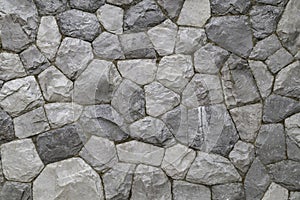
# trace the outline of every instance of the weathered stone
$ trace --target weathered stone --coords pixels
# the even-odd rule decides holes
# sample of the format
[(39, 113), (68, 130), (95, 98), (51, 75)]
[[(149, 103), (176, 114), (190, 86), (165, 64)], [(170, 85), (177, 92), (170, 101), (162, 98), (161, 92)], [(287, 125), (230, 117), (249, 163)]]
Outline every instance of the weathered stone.
[[(287, 147), (286, 146), (287, 150), (287, 155), (288, 159), (294, 160), (300, 162), (300, 149), (299, 145), (300, 146), (297, 141), (294, 140), (296, 139), (289, 137), (291, 136), (287, 135), (286, 139)], [(287, 132), (288, 135), (289, 133)]]
[(197, 155), (188, 172), (186, 178), (186, 180), (197, 183), (208, 185), (222, 184), (230, 182), (238, 181), (242, 181), (240, 176), (234, 167), (230, 162), (229, 160), (219, 155), (211, 154), (210, 154), (203, 152), (197, 151)]
[(74, 200), (91, 199), (104, 200), (103, 187), (99, 175), (87, 164), (83, 160), (79, 158), (72, 158), (47, 165), (39, 176), (33, 183), (33, 199), (37, 200), (41, 200), (70, 199)]
[(186, 0), (184, 3), (182, 8), (178, 19), (177, 22), (180, 25), (186, 25), (199, 27), (203, 27), (206, 22), (210, 17), (211, 13), (210, 8), (210, 1), (208, 0)]
[[(9, 141), (13, 140), (15, 135), (13, 121), (11, 117), (4, 111), (1, 108), (0, 111), (0, 145), (4, 143), (11, 142)], [(1, 176), (1, 172), (0, 174)]]
[(137, 33), (123, 34), (119, 36), (121, 44), (122, 45), (125, 56), (127, 59), (132, 58), (155, 58), (156, 54), (152, 44), (148, 36), (143, 32), (139, 32)]
[(261, 125), (262, 113), (262, 106), (259, 102), (258, 104), (247, 105), (240, 107), (235, 108), (230, 110), (231, 115), (235, 124), (241, 139), (248, 142), (254, 142)]
[(124, 17), (124, 30), (128, 32), (128, 30), (137, 32), (140, 31), (145, 30), (150, 27), (152, 27), (160, 23), (164, 20), (166, 19), (160, 8), (156, 3), (154, 0), (144, 0), (132, 6), (129, 9), (125, 10)]
[(82, 112), (83, 108), (83, 107), (75, 103), (50, 103), (44, 105), (45, 111), (51, 127), (52, 128), (56, 128), (64, 126), (64, 125), (72, 123), (78, 120)]
[(107, 200), (116, 200), (129, 199), (133, 177), (134, 170), (136, 165), (124, 163), (119, 163), (115, 165), (114, 164), (113, 168), (106, 172), (102, 177), (105, 191), (105, 195)]
[(223, 199), (230, 200), (240, 200), (245, 199), (245, 194), (243, 184), (239, 183), (227, 183), (229, 184), (218, 185), (212, 186), (212, 199), (215, 200), (225, 200)]
[(298, 113), (286, 119), (285, 120), (285, 130), (287, 135), (286, 139), (287, 145), (287, 154), (289, 159), (300, 161), (300, 127), (300, 113)]
[(166, 87), (178, 93), (182, 92), (182, 91), (188, 83), (194, 74), (192, 60), (191, 56), (179, 54), (177, 55), (166, 56), (162, 58), (158, 66), (157, 74), (156, 79), (162, 84)]
[(272, 36), (267, 37), (264, 39), (257, 42), (252, 51), (250, 55), (250, 58), (260, 60), (264, 60), (275, 53), (275, 52), (281, 48), (281, 46), (280, 42), (275, 34), (270, 35)]
[(283, 8), (275, 6), (267, 5), (263, 5), (261, 6), (253, 6), (250, 11), (250, 21), (252, 25), (252, 28), (254, 37), (262, 39), (268, 36), (274, 32), (275, 32), (277, 25), (278, 22), (283, 11)]
[(53, 61), (57, 51), (60, 44), (61, 38), (62, 37), (59, 31), (59, 30), (55, 17), (51, 16), (45, 16), (41, 18), (41, 19), (37, 35), (37, 39), (36, 43), (38, 47), (41, 51), (49, 60)]
[(0, 80), (2, 80), (6, 81), (12, 79), (19, 78), (27, 75), (26, 74), (26, 73), (23, 65), (18, 55), (19, 54), (16, 54), (3, 52), (1, 53), (0, 54)]
[(24, 78), (21, 78), (9, 81), (4, 84), (0, 91), (0, 106), (13, 117), (20, 115), (37, 107), (41, 106), (44, 102), (41, 92), (37, 83), (34, 77), (32, 76), (28, 76)]
[[(116, 6), (108, 5), (110, 4), (105, 4), (105, 5), (100, 7), (97, 11), (96, 13), (98, 18), (100, 22), (106, 30), (112, 33), (118, 34), (122, 34), (123, 32), (123, 20), (124, 12), (122, 8)], [(92, 0), (94, 1), (96, 0)]]
[(116, 149), (114, 143), (108, 139), (95, 136), (91, 136), (91, 137), (79, 153), (80, 156), (97, 171), (100, 172), (113, 167), (117, 162), (118, 161)]
[(174, 181), (172, 186), (173, 198), (175, 200), (181, 200), (185, 199), (194, 200), (211, 200), (211, 193), (209, 188), (205, 186), (191, 183), (183, 181)]
[(68, 6), (68, 1), (66, 0), (53, 0), (49, 1), (41, 0), (35, 0), (36, 5), (38, 9), (39, 14), (44, 15), (54, 15), (58, 13), (62, 12), (66, 10)]
[(225, 16), (223, 17), (215, 17), (211, 18), (210, 22), (206, 26), (206, 31), (208, 38), (223, 48), (236, 54), (242, 57), (248, 57), (250, 54), (253, 46), (252, 37), (252, 32), (250, 27), (250, 23), (247, 17), (243, 16)]
[(3, 172), (5, 176), (8, 180), (23, 182), (29, 182), (33, 180), (42, 170), (44, 166), (39, 156), (31, 139), (26, 139), (22, 140), (18, 140), (7, 143), (1, 145), (1, 150), (2, 164)]
[(179, 27), (178, 33), (177, 36), (175, 51), (178, 54), (182, 53), (185, 54), (191, 54), (207, 43), (207, 38), (204, 29), (189, 27)]
[(271, 179), (266, 169), (263, 164), (262, 164), (258, 158), (256, 158), (252, 164), (250, 168), (247, 173), (244, 183), (246, 198), (248, 200), (254, 200), (261, 199), (271, 182)]
[(294, 60), (293, 56), (287, 51), (283, 48), (281, 48), (272, 55), (266, 60), (266, 64), (267, 64), (269, 68), (272, 73), (276, 73), (284, 67), (289, 64)]
[(53, 66), (51, 66), (38, 75), (38, 78), (42, 92), (44, 97), (48, 102), (52, 102), (59, 101), (59, 102), (66, 101), (70, 101), (71, 99), (73, 88), (73, 82), (68, 79), (65, 75), (56, 68)]
[(289, 0), (256, 0), (257, 3), (262, 3), (267, 4), (280, 6), (284, 6), (288, 1)]
[(131, 80), (138, 84), (143, 85), (150, 83), (155, 79), (157, 69), (156, 60), (152, 59), (132, 59), (134, 60), (130, 60), (118, 61), (117, 65), (118, 69), (122, 76), (123, 77)]
[(185, 0), (179, 0), (175, 1), (171, 0), (159, 0), (157, 1), (160, 6), (166, 11), (168, 16), (172, 19), (174, 19), (178, 17), (180, 13), (180, 11), (182, 8), (184, 1)]
[(224, 64), (229, 56), (229, 52), (219, 47), (209, 43), (202, 47), (197, 51), (195, 52), (194, 57), (194, 63), (196, 72), (208, 74), (218, 74), (221, 68)]
[(0, 199), (7, 200), (32, 200), (32, 193), (31, 184), (29, 183), (22, 183), (18, 182), (6, 181), (4, 184), (2, 189), (0, 193)]
[(106, 0), (107, 2), (112, 4), (121, 6), (122, 5), (131, 4), (129, 3), (133, 2), (133, 0)]
[(135, 172), (134, 177), (132, 188), (132, 194), (131, 199), (134, 200), (141, 200), (139, 199), (148, 200), (159, 199), (170, 200), (172, 199), (171, 188), (171, 184), (168, 178), (163, 171), (159, 168), (154, 167), (145, 165), (138, 165), (138, 166)]
[(68, 125), (61, 128), (57, 129), (46, 132), (39, 135), (38, 136), (36, 140), (37, 150), (43, 162), (46, 164), (59, 161), (73, 156), (78, 154), (78, 153), (81, 149), (83, 145), (81, 140), (77, 132), (78, 132), (75, 125)]
[(249, 9), (251, 5), (251, 0), (238, 0), (240, 1), (232, 0), (211, 0), (211, 12), (214, 14), (218, 15), (235, 14), (246, 14)]
[(43, 107), (40, 107), (15, 118), (14, 119), (15, 135), (19, 138), (24, 138), (39, 134), (40, 133), (44, 132), (50, 129), (50, 127), (44, 111)]
[(70, 38), (66, 37), (62, 42), (58, 51), (57, 56), (55, 62), (57, 66), (68, 78), (73, 79), (77, 78), (81, 72), (85, 69), (87, 65), (93, 58), (92, 48), (90, 43), (74, 38)]
[(152, 82), (151, 84), (147, 85), (144, 87), (145, 91), (146, 107), (146, 113), (150, 115), (156, 117), (172, 109), (180, 103), (180, 96), (174, 92), (168, 89), (159, 83), (157, 82)]
[(100, 6), (104, 5), (105, 1), (106, 0), (70, 0), (70, 7), (73, 8), (86, 11), (91, 12), (95, 12)]
[(288, 190), (275, 183), (271, 183), (271, 184), (265, 194), (263, 198), (261, 199), (264, 200), (288, 200), (289, 194)]
[(158, 53), (160, 56), (168, 55), (172, 54), (174, 50), (176, 39), (178, 28), (176, 24), (174, 24), (171, 20), (167, 20), (162, 23), (148, 30), (148, 34), (151, 41), (155, 49)]
[(185, 146), (180, 144), (177, 144), (173, 146), (168, 148), (167, 148), (163, 159), (161, 167), (166, 173), (166, 174), (174, 179), (183, 179), (185, 176), (194, 159), (196, 155), (195, 151)]
[(217, 104), (223, 102), (223, 92), (220, 81), (219, 77), (216, 75), (200, 74), (196, 74), (190, 82), (185, 88), (183, 92), (182, 93), (182, 104), (190, 108), (193, 108), (205, 105)]
[(290, 192), (290, 199), (288, 200), (296, 200), (300, 199), (300, 192)]
[(145, 143), (139, 142), (134, 140), (132, 141), (116, 145), (117, 149), (118, 156), (120, 161), (139, 164), (145, 164), (149, 165), (158, 166), (161, 164), (165, 150), (162, 148)]

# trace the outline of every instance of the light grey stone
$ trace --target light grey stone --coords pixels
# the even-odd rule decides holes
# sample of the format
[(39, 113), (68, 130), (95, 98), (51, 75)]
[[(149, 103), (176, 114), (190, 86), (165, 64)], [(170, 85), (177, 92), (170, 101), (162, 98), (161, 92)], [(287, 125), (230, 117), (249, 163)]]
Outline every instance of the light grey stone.
[(156, 166), (160, 166), (161, 163), (164, 155), (165, 150), (162, 148), (150, 144), (139, 142), (134, 140), (128, 142), (116, 145), (118, 156), (120, 161), (131, 163), (140, 164), (144, 164)]
[(66, 0), (53, 0), (49, 1), (41, 0), (35, 0), (36, 5), (38, 9), (39, 14), (44, 15), (54, 15), (64, 11), (68, 8), (68, 1)]
[(139, 199), (148, 200), (159, 199), (170, 200), (172, 199), (171, 188), (171, 184), (168, 178), (163, 171), (159, 168), (154, 167), (145, 165), (138, 165), (138, 166), (135, 172), (134, 177), (132, 188), (132, 193), (131, 200), (141, 200)]
[(172, 55), (163, 57), (160, 61), (158, 67), (156, 78), (159, 82), (169, 89), (170, 89), (178, 93), (182, 92), (185, 87), (188, 83), (194, 74), (193, 67), (192, 59), (190, 55), (175, 54), (177, 55)]
[(245, 195), (244, 188), (242, 183), (227, 183), (229, 184), (218, 185), (212, 186), (212, 199), (215, 200), (225, 200), (223, 199), (230, 200), (240, 200), (245, 199)]
[(133, 0), (106, 0), (107, 2), (112, 4), (122, 6), (120, 5), (125, 5), (129, 4), (133, 2)]
[(70, 0), (70, 7), (90, 12), (95, 12), (99, 7), (104, 5), (105, 1), (106, 0)]
[(4, 184), (2, 189), (0, 193), (0, 199), (7, 200), (32, 200), (32, 193), (31, 184), (29, 183), (23, 183), (10, 181), (6, 181)]
[(12, 79), (18, 78), (26, 76), (26, 73), (23, 65), (20, 59), (18, 54), (2, 52), (1, 54), (0, 52), (0, 79), (6, 81)]
[(109, 4), (105, 4), (98, 9), (96, 13), (98, 18), (100, 22), (106, 30), (112, 33), (118, 34), (122, 34), (123, 32), (123, 22), (124, 12), (122, 8), (115, 6), (113, 6)]
[(197, 183), (208, 185), (223, 184), (225, 183), (241, 181), (241, 178), (239, 174), (229, 160), (224, 157), (220, 156), (221, 155), (210, 154), (203, 152), (197, 151), (197, 155), (188, 172), (186, 178), (186, 180)]
[(272, 73), (276, 73), (284, 67), (292, 62), (294, 58), (293, 57), (290, 53), (283, 48), (281, 48), (272, 55), (266, 60), (266, 64), (267, 64), (269, 68)]
[(144, 87), (145, 91), (146, 107), (146, 113), (150, 115), (156, 117), (172, 109), (180, 103), (180, 96), (174, 92), (168, 89), (161, 84), (157, 82), (152, 82), (151, 84), (147, 85)]
[[(4, 143), (5, 143), (9, 142), (13, 140), (15, 136), (14, 126), (12, 118), (8, 115), (8, 113), (1, 109), (0, 110), (0, 145)], [(0, 176), (1, 178), (2, 171), (1, 169), (0, 172)], [(0, 180), (0, 184), (1, 186), (1, 182)]]
[(23, 182), (29, 182), (33, 180), (42, 170), (44, 166), (39, 156), (31, 139), (25, 139), (21, 140), (17, 140), (1, 145), (1, 150), (2, 164), (3, 172), (5, 176), (8, 180)]
[(92, 48), (90, 43), (84, 41), (79, 39), (66, 37), (63, 40), (58, 51), (57, 56), (55, 62), (56, 66), (69, 78), (73, 80), (77, 78), (81, 72), (85, 69), (87, 65), (93, 58)]
[(184, 1), (185, 0), (179, 0), (175, 1), (171, 0), (159, 0), (157, 1), (160, 6), (166, 11), (168, 16), (172, 19), (174, 19), (178, 17), (180, 13), (180, 11), (182, 8)]
[(172, 54), (174, 51), (177, 33), (178, 29), (177, 25), (170, 20), (168, 20), (170, 19), (166, 20), (162, 23), (148, 30), (147, 34), (148, 34), (151, 41), (155, 49), (158, 53), (160, 56), (168, 55)]
[(261, 199), (264, 200), (288, 200), (289, 194), (288, 190), (279, 185), (275, 183), (271, 183), (271, 184), (265, 194), (263, 198)]
[(174, 181), (172, 186), (173, 198), (175, 200), (181, 200), (185, 199), (194, 200), (211, 200), (211, 193), (209, 188), (205, 186), (191, 183), (183, 181)]
[(43, 171), (33, 183), (33, 199), (37, 200), (41, 200), (70, 199), (74, 200), (91, 199), (104, 200), (103, 187), (99, 175), (87, 164), (83, 160), (79, 158), (72, 158), (47, 165)]
[(174, 179), (184, 179), (185, 176), (194, 159), (196, 155), (195, 151), (185, 146), (180, 144), (177, 144), (173, 146), (168, 148), (167, 148), (163, 159), (161, 167), (166, 173), (166, 174)]
[(274, 34), (272, 34), (264, 39), (257, 42), (252, 51), (249, 57), (253, 59), (261, 60), (265, 60), (266, 59), (270, 56), (274, 54), (275, 52), (281, 48), (281, 44), (276, 35)]
[(250, 26), (250, 22), (246, 16), (226, 16), (222, 17), (212, 17), (208, 24), (206, 25), (206, 29), (207, 37), (214, 42), (223, 48), (236, 54), (242, 57), (247, 57), (250, 55), (253, 45), (252, 38), (252, 34)]
[(246, 14), (249, 9), (251, 6), (251, 0), (237, 0), (239, 1), (233, 0), (211, 0), (211, 7), (212, 13), (217, 15), (236, 14)]
[(285, 119), (284, 123), (285, 127), (285, 131), (287, 135), (291, 141), (295, 142), (295, 143), (300, 149), (300, 113), (297, 113), (286, 119)]
[(290, 199), (288, 200), (298, 200), (300, 197), (300, 192), (290, 192)]
[(32, 76), (28, 76), (24, 78), (21, 78), (9, 81), (4, 84), (0, 91), (0, 106), (13, 117), (19, 116), (20, 115), (37, 107), (41, 106), (44, 102), (41, 92), (37, 83), (34, 77)]

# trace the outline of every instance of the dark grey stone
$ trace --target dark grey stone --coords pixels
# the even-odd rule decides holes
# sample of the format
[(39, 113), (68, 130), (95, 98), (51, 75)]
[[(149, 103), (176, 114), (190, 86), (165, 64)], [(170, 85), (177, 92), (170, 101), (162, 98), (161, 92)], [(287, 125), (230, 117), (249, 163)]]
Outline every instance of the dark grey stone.
[(262, 3), (267, 4), (280, 6), (284, 6), (288, 1), (289, 0), (256, 0), (257, 3)]
[(179, 16), (181, 8), (182, 8), (184, 1), (184, 0), (159, 0), (157, 1), (160, 6), (167, 12), (168, 16), (172, 19), (177, 18)]
[(58, 15), (57, 20), (60, 29), (62, 33), (63, 34), (67, 36), (74, 37), (85, 40), (90, 41), (94, 40), (99, 34), (101, 30), (100, 24), (96, 16), (96, 15), (86, 12), (81, 11), (79, 10), (73, 9), (64, 12)]
[(4, 111), (1, 108), (0, 111), (0, 144), (6, 143), (13, 140), (15, 136), (13, 122), (12, 118)]
[(22, 183), (18, 182), (6, 181), (4, 185), (3, 186), (2, 190), (0, 193), (0, 199), (3, 200), (31, 200), (33, 199), (32, 194), (31, 184), (29, 183)]
[(213, 14), (219, 15), (234, 14), (246, 14), (249, 9), (251, 5), (251, 0), (211, 0), (211, 10)]
[(95, 12), (100, 6), (104, 5), (105, 1), (106, 0), (70, 0), (70, 7), (73, 8), (74, 8), (90, 12)]
[(245, 199), (245, 194), (243, 184), (239, 183), (230, 183), (222, 185), (217, 185), (212, 187), (212, 200), (241, 200)]
[(39, 135), (38, 136), (36, 140), (37, 147), (37, 151), (42, 161), (46, 164), (59, 161), (77, 155), (81, 149), (83, 145), (81, 140), (78, 134), (77, 128), (73, 123), (72, 125), (68, 125), (62, 128), (57, 129), (49, 131)]
[(35, 3), (37, 7), (38, 11), (40, 15), (49, 15), (56, 14), (62, 12), (66, 10), (68, 6), (68, 4), (67, 0), (34, 0)]

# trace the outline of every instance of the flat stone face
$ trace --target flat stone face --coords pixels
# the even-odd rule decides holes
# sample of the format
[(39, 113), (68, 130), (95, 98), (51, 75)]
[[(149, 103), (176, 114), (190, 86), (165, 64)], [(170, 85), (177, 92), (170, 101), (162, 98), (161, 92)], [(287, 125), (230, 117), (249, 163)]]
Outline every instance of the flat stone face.
[(44, 166), (39, 156), (31, 139), (25, 139), (23, 140), (18, 140), (7, 143), (1, 145), (1, 153), (3, 173), (8, 180), (23, 182), (30, 182), (40, 173)]
[(272, 34), (264, 39), (257, 42), (252, 51), (250, 55), (250, 58), (261, 60), (264, 60), (275, 53), (275, 52), (281, 48), (281, 46), (280, 42), (275, 34)]
[(76, 200), (85, 199), (95, 199), (104, 200), (103, 187), (99, 175), (88, 165), (80, 158), (72, 158), (47, 165), (46, 167), (39, 176), (33, 183), (33, 199), (39, 200), (50, 199), (48, 200), (63, 199), (72, 199)]
[(281, 48), (272, 55), (266, 60), (266, 64), (267, 64), (271, 72), (276, 73), (283, 68), (289, 64), (294, 60), (293, 56), (286, 50), (283, 48)]
[(241, 0), (237, 1), (233, 0), (211, 0), (211, 7), (212, 13), (217, 15), (236, 14), (246, 14), (249, 9), (251, 5), (251, 0)]
[(68, 4), (67, 0), (54, 0), (48, 1), (40, 0), (36, 0), (35, 2), (39, 13), (42, 15), (56, 14), (66, 10), (68, 5)]
[(106, 0), (70, 0), (70, 5), (73, 9), (74, 8), (81, 10), (84, 10), (90, 12), (95, 12), (100, 6), (104, 5), (105, 1)]
[(296, 199), (300, 198), (300, 192), (290, 192), (290, 200), (298, 200)]
[(225, 199), (232, 200), (245, 199), (245, 194), (243, 186), (241, 183), (229, 183), (227, 184), (212, 186), (212, 199), (215, 200), (220, 200)]
[(300, 130), (299, 126), (300, 122), (300, 113), (293, 115), (285, 120), (284, 124), (285, 126), (285, 130), (288, 137), (293, 141), (300, 147), (300, 134), (299, 130)]
[(0, 197), (1, 199), (10, 200), (16, 200), (14, 199), (23, 200), (32, 200), (32, 193), (31, 184), (29, 183), (23, 183), (10, 181), (6, 181), (3, 186), (2, 190), (0, 193)]
[[(97, 17), (106, 30), (112, 33), (121, 34), (123, 33), (123, 24), (124, 10), (121, 8), (116, 6), (108, 5), (110, 4), (105, 4), (105, 5), (100, 7), (97, 11), (97, 13), (96, 11)], [(104, 2), (104, 0), (99, 1), (100, 0), (96, 0), (96, 1), (101, 2), (102, 1)], [(95, 0), (91, 0), (94, 1), (95, 1)]]
[(293, 139), (295, 138), (293, 138), (288, 135), (287, 135), (286, 139), (287, 147), (287, 157), (292, 160), (299, 161), (300, 163), (300, 148), (298, 142)]
[(10, 141), (14, 139), (15, 135), (14, 128), (13, 120), (12, 119), (8, 114), (8, 113), (1, 109), (0, 110), (0, 144), (2, 144)]
[(185, 0), (179, 0), (175, 1), (171, 0), (159, 0), (157, 1), (160, 6), (166, 11), (168, 16), (172, 19), (173, 19), (179, 16), (181, 8), (182, 8), (184, 1)]
[(288, 195), (288, 190), (275, 183), (272, 183), (269, 187), (262, 200), (288, 200), (289, 194)]
[(0, 54), (0, 79), (6, 81), (11, 79), (18, 78), (25, 76), (26, 76), (26, 73), (23, 65), (20, 59), (18, 54), (10, 53), (6, 53), (4, 52)]
[(202, 200), (211, 200), (211, 193), (209, 188), (205, 186), (195, 184), (183, 181), (174, 181), (173, 184), (172, 189), (173, 195), (173, 199), (176, 200), (188, 199), (191, 200), (197, 200), (201, 199)]

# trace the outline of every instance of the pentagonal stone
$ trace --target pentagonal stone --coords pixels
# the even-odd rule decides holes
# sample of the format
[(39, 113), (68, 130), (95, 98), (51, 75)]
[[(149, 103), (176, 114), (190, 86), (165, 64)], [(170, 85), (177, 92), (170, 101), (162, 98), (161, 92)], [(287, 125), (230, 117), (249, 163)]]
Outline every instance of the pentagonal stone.
[(39, 0), (35, 0), (36, 5), (38, 9), (39, 14), (44, 15), (54, 15), (61, 12), (66, 10), (68, 6), (68, 1), (66, 0), (53, 0), (49, 1)]
[(49, 131), (39, 135), (38, 136), (36, 140), (37, 150), (43, 162), (46, 164), (58, 161), (77, 155), (81, 149), (83, 145), (75, 125), (68, 125), (61, 128)]
[(300, 113), (296, 113), (298, 114), (293, 115), (285, 120), (284, 125), (285, 125), (285, 129), (286, 133), (290, 140), (294, 141), (296, 145), (298, 145), (300, 149)]
[(18, 54), (2, 52), (1, 54), (0, 52), (0, 80), (2, 80), (6, 81), (12, 79), (19, 78), (27, 75), (26, 74), (26, 73), (23, 65), (18, 55)]
[(223, 199), (230, 200), (240, 200), (245, 199), (245, 195), (244, 188), (242, 183), (227, 183), (229, 184), (218, 185), (212, 186), (212, 199), (215, 200), (225, 200)]
[(211, 0), (211, 7), (212, 13), (217, 15), (236, 14), (246, 14), (249, 9), (251, 5), (251, 0), (241, 0), (237, 1), (233, 0)]
[(125, 5), (129, 4), (133, 2), (133, 0), (107, 0), (107, 2), (112, 4), (122, 6), (120, 5)]
[(159, 0), (157, 1), (160, 6), (165, 10), (168, 16), (172, 19), (174, 19), (178, 17), (180, 13), (180, 11), (182, 8), (184, 1), (185, 0), (179, 0), (175, 1), (171, 0)]
[(215, 17), (211, 18), (210, 22), (206, 26), (206, 31), (208, 38), (225, 49), (234, 53), (242, 57), (248, 57), (251, 52), (253, 46), (252, 37), (252, 33), (249, 22), (247, 17), (243, 16), (226, 16), (222, 17)]
[(90, 43), (80, 40), (81, 39), (70, 38), (66, 37), (62, 42), (58, 51), (55, 63), (57, 66), (68, 78), (73, 79), (77, 78), (81, 72), (85, 69), (87, 65), (93, 58), (92, 48)]
[(171, 184), (168, 178), (163, 171), (159, 168), (154, 167), (145, 165), (139, 165), (136, 170), (134, 176), (134, 178), (132, 188), (132, 194), (131, 199), (134, 200), (144, 199), (145, 200), (159, 199), (170, 200), (172, 199), (171, 188)]
[(90, 12), (95, 12), (100, 6), (104, 5), (105, 1), (106, 0), (70, 0), (70, 7), (73, 8)]
[(108, 139), (95, 136), (92, 136), (84, 146), (80, 152), (79, 151), (79, 155), (97, 171), (100, 172), (113, 167), (117, 162), (118, 161), (116, 149), (114, 143)]
[(1, 144), (9, 142), (14, 139), (15, 134), (14, 129), (13, 121), (11, 117), (4, 111), (1, 108), (0, 111), (0, 144)]
[(168, 148), (167, 148), (165, 153), (161, 167), (166, 173), (166, 174), (174, 179), (183, 179), (185, 176), (194, 159), (196, 155), (195, 151), (185, 146), (180, 144), (177, 144), (173, 146)]
[(39, 134), (40, 133), (44, 132), (50, 129), (50, 127), (44, 111), (43, 107), (40, 107), (15, 118), (14, 119), (15, 135), (19, 138), (24, 138)]
[(181, 200), (185, 199), (194, 200), (211, 200), (211, 193), (209, 188), (205, 186), (191, 183), (183, 181), (174, 181), (172, 186), (173, 198), (175, 200)]
[(230, 162), (228, 159), (219, 155), (204, 153), (206, 152), (201, 152), (199, 151), (187, 174), (186, 179), (187, 180), (193, 182), (207, 185), (224, 184), (224, 183), (241, 181), (241, 177), (240, 176), (234, 167)]
[(289, 195), (289, 191), (285, 188), (275, 183), (271, 183), (271, 184), (265, 194), (263, 198), (261, 199), (264, 200), (288, 200)]
[(161, 163), (163, 158), (164, 153), (165, 149), (150, 144), (139, 142), (134, 140), (132, 141), (120, 144), (117, 145), (117, 151), (120, 162), (121, 161), (130, 163), (143, 164), (151, 165), (156, 166), (160, 166)]
[(124, 17), (124, 30), (127, 31), (125, 30), (135, 31), (135, 32), (144, 30), (150, 27), (152, 27), (162, 22), (166, 18), (159, 7), (154, 0), (144, 0), (132, 6), (129, 9), (125, 10)]
[(266, 64), (267, 64), (269, 68), (272, 73), (276, 73), (287, 65), (291, 63), (294, 59), (292, 55), (286, 50), (283, 48), (281, 48), (272, 55), (266, 60)]
[(188, 83), (194, 74), (192, 60), (191, 56), (179, 54), (177, 55), (166, 56), (162, 58), (158, 66), (157, 74), (156, 79), (162, 84), (169, 89), (170, 89), (178, 93), (182, 92), (182, 91)]
[[(123, 32), (123, 22), (124, 12), (122, 8), (115, 6), (113, 6), (109, 4), (105, 4), (105, 5), (100, 7), (97, 11), (96, 13), (98, 18), (100, 22), (106, 30), (112, 33), (118, 34), (122, 34)], [(97, 0), (97, 1), (101, 2), (98, 0)], [(96, 0), (92, 0), (94, 1)]]
[(73, 10), (69, 10), (62, 13), (57, 16), (57, 21), (60, 29), (62, 33), (66, 36), (75, 37), (84, 40), (91, 41), (95, 39), (99, 34), (101, 32), (101, 28), (97, 18), (96, 15), (78, 10), (72, 9)]
[(1, 152), (3, 172), (6, 178), (6, 179), (15, 181), (24, 182), (30, 182), (40, 173), (44, 166), (39, 156), (31, 139), (25, 139), (23, 140), (18, 140), (7, 143), (1, 145)]
[(33, 76), (28, 76), (24, 78), (21, 78), (9, 81), (4, 84), (0, 91), (0, 106), (13, 117), (20, 115), (37, 107), (41, 106), (44, 102), (41, 92), (39, 88), (38, 84)]
[(45, 70), (41, 73), (38, 76), (39, 83), (44, 97), (48, 102), (52, 102), (59, 101), (59, 102), (66, 101), (70, 101), (72, 96), (73, 86), (73, 82), (68, 79), (65, 75), (56, 68), (53, 66), (51, 66)]
[(32, 200), (32, 193), (31, 184), (29, 183), (22, 183), (18, 182), (6, 181), (4, 184), (2, 189), (0, 193), (0, 199), (7, 200)]
[(79, 158), (72, 158), (47, 165), (46, 167), (39, 176), (33, 183), (33, 199), (38, 200), (42, 200), (46, 199), (50, 200), (61, 199), (70, 199), (74, 200), (91, 199), (95, 199), (104, 200), (103, 187), (99, 175), (87, 164), (83, 160)]

